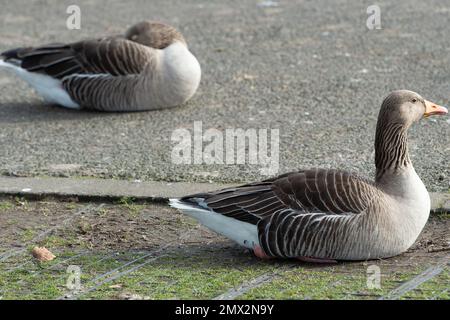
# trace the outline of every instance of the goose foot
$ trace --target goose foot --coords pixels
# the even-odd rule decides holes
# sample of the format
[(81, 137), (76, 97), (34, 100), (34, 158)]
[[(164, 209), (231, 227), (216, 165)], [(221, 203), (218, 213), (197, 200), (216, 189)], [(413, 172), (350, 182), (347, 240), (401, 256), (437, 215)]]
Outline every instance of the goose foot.
[(267, 255), (259, 245), (255, 245), (253, 249), (254, 255), (261, 259), (267, 260), (272, 259), (274, 258), (272, 257)]
[(331, 259), (320, 258), (306, 257), (298, 257), (295, 259), (297, 259), (303, 262), (312, 263), (332, 264), (336, 264), (337, 262), (337, 260)]

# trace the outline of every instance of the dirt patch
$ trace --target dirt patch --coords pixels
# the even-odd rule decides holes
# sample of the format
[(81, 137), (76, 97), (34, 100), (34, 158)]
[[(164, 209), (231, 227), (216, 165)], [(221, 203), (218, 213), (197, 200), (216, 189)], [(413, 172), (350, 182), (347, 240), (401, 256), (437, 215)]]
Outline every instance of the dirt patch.
[(34, 240), (41, 240), (42, 236), (51, 229), (63, 226), (67, 220), (75, 215), (81, 206), (70, 203), (60, 203), (51, 201), (31, 202), (21, 199), (4, 198), (0, 200), (0, 225), (1, 229), (0, 238), (0, 252), (13, 248), (28, 246), (34, 244)]
[[(215, 238), (215, 235), (202, 228), (198, 228), (192, 220), (188, 219), (180, 213), (166, 207), (158, 205), (134, 205), (130, 206), (116, 205), (105, 205), (100, 211), (94, 214), (82, 216), (75, 220), (74, 224), (78, 239), (87, 244), (91, 249), (102, 250), (108, 249), (115, 250), (150, 250), (171, 243), (178, 244), (179, 240), (184, 234), (189, 235), (183, 238), (183, 243), (190, 242), (206, 242)], [(188, 233), (193, 227), (197, 231)]]
[(14, 248), (27, 247), (33, 245), (45, 245), (49, 237), (62, 243), (52, 243), (56, 246), (63, 244), (68, 247), (83, 246), (95, 251), (112, 250), (119, 251), (134, 250), (141, 251), (150, 250), (163, 245), (172, 243), (176, 245), (181, 243), (178, 239), (183, 238), (183, 243), (190, 244), (209, 243), (215, 241), (224, 241), (224, 239), (198, 225), (192, 220), (177, 211), (163, 205), (143, 204), (135, 204), (127, 200), (116, 204), (89, 204), (76, 202), (38, 201), (27, 201), (19, 199), (3, 198), (0, 202), (0, 223), (2, 230), (0, 237), (0, 252)]
[(446, 214), (437, 214), (431, 216), (426, 225), (419, 238), (416, 242), (408, 252), (416, 253), (423, 252), (439, 252), (450, 251), (450, 217)]

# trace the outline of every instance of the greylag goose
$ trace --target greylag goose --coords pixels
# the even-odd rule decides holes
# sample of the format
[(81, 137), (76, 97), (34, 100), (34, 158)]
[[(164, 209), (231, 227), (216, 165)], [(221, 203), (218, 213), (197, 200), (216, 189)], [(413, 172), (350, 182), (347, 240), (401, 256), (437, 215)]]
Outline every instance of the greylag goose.
[(415, 122), (423, 117), (446, 114), (448, 109), (425, 100), (416, 93), (405, 90), (391, 92), (383, 101), (378, 118), (375, 140), (375, 155), (376, 177), (374, 182), (345, 171), (324, 169), (311, 169), (288, 173), (268, 180), (206, 193), (201, 193), (170, 200), (170, 205), (197, 219), (200, 223), (250, 249), (260, 258), (297, 258), (304, 261), (319, 262), (333, 262), (337, 260), (362, 260), (391, 257), (406, 251), (416, 240), (428, 219), (430, 208), (429, 194), (413, 167), (408, 153), (407, 130)]
[(18, 48), (3, 52), (0, 57), (0, 66), (15, 71), (17, 75), (29, 83), (45, 100), (69, 108), (88, 108), (103, 111), (138, 111), (177, 106), (191, 98), (196, 91), (201, 77), (201, 70), (198, 61), (188, 49), (185, 39), (174, 27), (165, 24), (145, 21), (132, 26), (123, 36), (115, 36), (64, 44), (51, 44), (38, 47)]

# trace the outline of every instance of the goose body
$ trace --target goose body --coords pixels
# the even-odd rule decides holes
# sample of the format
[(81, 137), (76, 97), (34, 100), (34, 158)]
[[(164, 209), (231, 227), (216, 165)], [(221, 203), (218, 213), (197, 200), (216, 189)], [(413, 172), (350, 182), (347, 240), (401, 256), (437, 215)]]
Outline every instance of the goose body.
[(191, 98), (197, 90), (201, 76), (201, 68), (195, 56), (190, 52), (182, 35), (171, 26), (150, 22), (142, 22), (130, 28), (124, 36), (117, 36), (91, 40), (87, 40), (69, 44), (52, 44), (34, 48), (18, 48), (3, 52), (0, 57), (0, 66), (13, 71), (21, 78), (27, 82), (47, 101), (69, 108), (85, 108), (103, 111), (139, 111), (178, 106)]
[(425, 225), (430, 212), (430, 200), (427, 190), (410, 162), (407, 146), (407, 128), (424, 115), (448, 113), (446, 109), (426, 101), (414, 92), (403, 90), (393, 92), (384, 100), (378, 120), (375, 146), (377, 173), (376, 180), (372, 181), (344, 171), (328, 169), (311, 169), (288, 173), (272, 179), (217, 191), (192, 195), (170, 200), (170, 205), (195, 218), (211, 229), (254, 251), (257, 256), (264, 258), (271, 257), (328, 260), (362, 260), (391, 257), (406, 251), (415, 241)]

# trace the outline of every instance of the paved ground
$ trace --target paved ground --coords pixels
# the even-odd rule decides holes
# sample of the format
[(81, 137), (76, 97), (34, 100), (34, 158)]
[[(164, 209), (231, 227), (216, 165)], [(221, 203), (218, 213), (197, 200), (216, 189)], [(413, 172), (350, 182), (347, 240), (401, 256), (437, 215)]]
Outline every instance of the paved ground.
[[(184, 33), (203, 70), (201, 86), (194, 98), (183, 107), (163, 111), (128, 114), (104, 114), (88, 112), (73, 112), (45, 104), (21, 82), (5, 72), (0, 72), (0, 173), (17, 175), (67, 175), (174, 181), (246, 181), (261, 178), (258, 166), (178, 166), (171, 163), (171, 133), (174, 128), (192, 128), (193, 121), (201, 120), (204, 128), (280, 128), (280, 171), (312, 166), (336, 167), (354, 170), (366, 175), (373, 174), (373, 137), (378, 108), (384, 96), (393, 89), (406, 88), (417, 91), (430, 100), (446, 105), (449, 100), (450, 60), (449, 33), (450, 2), (440, 1), (380, 1), (382, 30), (369, 31), (366, 27), (366, 8), (373, 2), (349, 1), (279, 1), (276, 6), (263, 6), (260, 1), (179, 0), (175, 1), (64, 1), (58, 2), (17, 0), (2, 4), (0, 15), (0, 49), (49, 42), (76, 40), (91, 36), (122, 32), (127, 25), (143, 19), (159, 19), (175, 25)], [(445, 158), (449, 158), (450, 126), (447, 118), (422, 120), (411, 132), (411, 152), (416, 168), (430, 191), (448, 191), (450, 170)], [(66, 30), (66, 5), (78, 3), (82, 11), (82, 29), (77, 31)]]
[[(35, 202), (19, 198), (0, 198), (0, 224), (2, 228), (0, 235), (0, 299), (233, 299), (449, 299), (450, 268), (450, 218), (448, 214), (436, 214), (432, 216), (418, 240), (408, 252), (396, 257), (374, 261), (318, 265), (305, 264), (298, 261), (261, 261), (248, 252), (229, 241), (210, 232), (182, 214), (165, 206), (136, 204), (124, 198), (119, 203), (81, 203), (74, 201), (56, 202), (51, 199)], [(52, 262), (39, 263), (31, 256), (31, 249), (35, 246), (44, 246), (57, 256)], [(67, 271), (80, 269), (80, 286), (78, 291), (66, 286), (74, 283), (74, 274)], [(379, 288), (374, 277), (379, 270), (380, 276)]]

